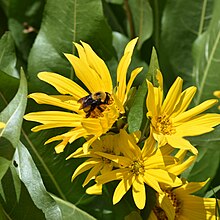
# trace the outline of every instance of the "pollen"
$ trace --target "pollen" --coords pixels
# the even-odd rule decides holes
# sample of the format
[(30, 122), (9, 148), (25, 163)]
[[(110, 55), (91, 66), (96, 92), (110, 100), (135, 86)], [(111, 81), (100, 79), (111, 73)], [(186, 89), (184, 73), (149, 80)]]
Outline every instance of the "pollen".
[(156, 121), (155, 128), (158, 132), (163, 134), (166, 135), (170, 135), (175, 133), (176, 131), (174, 127), (173, 126), (172, 122), (168, 116), (164, 114), (165, 115), (161, 115), (156, 118)]
[[(182, 203), (177, 197), (175, 193), (170, 190), (166, 190), (165, 193), (166, 195), (170, 200), (172, 204), (175, 211), (175, 216), (174, 220), (178, 220), (180, 216), (182, 207)], [(155, 206), (153, 210), (154, 214), (156, 215), (158, 220), (168, 220), (168, 218), (165, 211), (160, 207), (159, 206)]]
[(132, 165), (130, 166), (131, 170), (132, 173), (137, 175), (145, 173), (144, 172), (144, 166), (142, 162), (140, 161), (134, 161)]

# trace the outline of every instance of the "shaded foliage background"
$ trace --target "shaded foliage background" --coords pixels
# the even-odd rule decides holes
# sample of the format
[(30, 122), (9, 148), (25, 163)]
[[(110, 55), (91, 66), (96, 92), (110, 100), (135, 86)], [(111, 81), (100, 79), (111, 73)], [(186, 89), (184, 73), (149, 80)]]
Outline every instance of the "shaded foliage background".
[[(64, 160), (67, 156), (83, 143), (83, 139), (76, 141), (65, 149), (64, 153), (56, 155), (54, 151), (54, 144), (42, 145), (48, 138), (57, 133), (56, 129), (37, 133), (31, 133), (30, 128), (35, 124), (23, 122), (22, 117), (25, 112), (52, 109), (47, 106), (39, 106), (30, 99), (26, 105), (28, 93), (36, 91), (52, 93), (54, 89), (37, 78), (37, 72), (42, 71), (54, 71), (78, 82), (73, 70), (62, 53), (76, 53), (72, 42), (84, 41), (90, 44), (99, 56), (103, 58), (107, 64), (114, 80), (118, 61), (127, 42), (135, 36), (139, 36), (139, 41), (135, 51), (130, 69), (141, 65), (145, 68), (133, 83), (137, 88), (128, 116), (129, 130), (131, 132), (137, 129), (143, 129), (146, 110), (145, 101), (147, 90), (144, 82), (146, 77), (153, 79), (154, 67), (158, 65), (155, 53), (152, 59), (152, 66), (148, 68), (150, 62), (152, 47), (156, 49), (160, 68), (163, 72), (166, 89), (170, 86), (178, 74), (185, 80), (184, 86), (196, 85), (198, 90), (194, 105), (213, 97), (213, 91), (220, 89), (220, 0), (200, 0), (196, 1), (186, 0), (102, 0), (85, 0), (81, 1), (71, 0), (60, 1), (56, 0), (0, 0), (0, 120), (6, 123), (6, 128), (0, 133), (0, 213), (1, 219), (107, 219), (138, 219), (149, 214), (150, 209), (154, 195), (149, 188), (147, 205), (141, 214), (137, 210), (129, 193), (114, 207), (111, 200), (114, 183), (109, 184), (101, 196), (88, 196), (81, 186), (85, 175), (81, 175), (72, 184), (70, 180), (74, 169), (84, 160)], [(211, 190), (216, 187), (216, 193), (219, 188), (220, 182), (219, 176), (220, 172), (220, 126), (214, 132), (190, 139), (194, 145), (198, 147), (199, 155), (195, 164), (182, 175), (191, 181), (203, 181), (210, 177), (212, 181), (198, 194), (202, 195), (213, 195)], [(217, 105), (211, 111), (218, 112)], [(143, 117), (137, 118), (141, 112)]]

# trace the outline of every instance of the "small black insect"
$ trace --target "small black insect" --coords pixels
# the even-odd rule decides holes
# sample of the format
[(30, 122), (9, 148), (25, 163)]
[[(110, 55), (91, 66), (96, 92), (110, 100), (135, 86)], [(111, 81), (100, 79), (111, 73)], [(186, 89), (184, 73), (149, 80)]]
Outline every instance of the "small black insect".
[(109, 93), (105, 92), (104, 92), (98, 91), (100, 92), (91, 93), (91, 94), (80, 99), (78, 101), (81, 105), (79, 109), (83, 109), (86, 114), (87, 119), (89, 116), (90, 118), (91, 113), (96, 109), (97, 109), (101, 112), (102, 112), (106, 109), (102, 107), (102, 106), (106, 104), (110, 104), (111, 97)]
[(13, 163), (13, 164), (17, 169), (18, 165), (17, 162), (14, 160)]

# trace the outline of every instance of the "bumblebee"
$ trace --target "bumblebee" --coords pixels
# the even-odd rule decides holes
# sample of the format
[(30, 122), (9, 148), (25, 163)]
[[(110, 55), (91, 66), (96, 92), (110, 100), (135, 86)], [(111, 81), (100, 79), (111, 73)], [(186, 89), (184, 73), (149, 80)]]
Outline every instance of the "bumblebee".
[(108, 107), (106, 106), (112, 103), (112, 99), (110, 94), (106, 92), (104, 92), (98, 91), (100, 92), (91, 93), (91, 94), (80, 99), (78, 101), (81, 105), (79, 109), (83, 109), (86, 114), (86, 118), (90, 117), (95, 118), (101, 115), (103, 111)]

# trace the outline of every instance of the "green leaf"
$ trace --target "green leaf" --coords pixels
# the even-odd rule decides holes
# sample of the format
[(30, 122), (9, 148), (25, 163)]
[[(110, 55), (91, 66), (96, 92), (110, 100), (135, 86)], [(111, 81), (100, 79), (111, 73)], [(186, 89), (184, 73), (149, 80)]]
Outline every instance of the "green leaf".
[(135, 36), (138, 36), (139, 38), (138, 45), (138, 49), (140, 49), (143, 43), (152, 35), (153, 29), (153, 15), (151, 7), (148, 0), (129, 0), (129, 3), (133, 21), (134, 26)]
[(5, 128), (1, 131), (1, 136), (4, 137), (10, 141), (14, 147), (15, 149), (18, 144), (20, 137), (21, 128), (23, 119), (23, 116), (25, 111), (27, 99), (27, 85), (25, 77), (25, 75), (22, 69), (21, 68), (20, 77), (20, 83), (18, 91), (16, 95), (13, 99), (1, 113), (0, 116), (0, 121), (4, 122), (6, 124)]
[(56, 202), (59, 206), (61, 210), (62, 214), (63, 220), (70, 220), (74, 219), (81, 220), (94, 220), (96, 219), (87, 213), (81, 210), (71, 203), (63, 200), (54, 195), (51, 195)]
[(131, 107), (129, 111), (128, 118), (128, 128), (130, 133), (134, 132), (141, 129), (146, 122), (146, 101), (147, 87), (146, 82), (143, 82), (143, 83), (138, 89), (135, 95), (135, 97)]
[(18, 78), (18, 73), (15, 67), (16, 63), (16, 59), (15, 52), (14, 42), (10, 32), (6, 32), (2, 37), (0, 40), (0, 70), (10, 75)]
[(62, 219), (61, 212), (58, 206), (46, 190), (46, 189), (41, 178), (41, 176), (37, 168), (28, 151), (20, 141), (14, 155), (14, 160), (17, 165), (16, 168), (17, 173), (22, 181), (26, 187), (33, 201), (37, 207), (43, 211), (47, 220)]
[(7, 106), (0, 114), (0, 121), (4, 122), (6, 125), (1, 131), (0, 135), (1, 151), (0, 163), (1, 167), (0, 168), (1, 172), (0, 177), (2, 178), (7, 170), (10, 164), (10, 162), (13, 156), (15, 148), (16, 148), (19, 142), (23, 117), (26, 105), (27, 97), (27, 86), (25, 76), (23, 70), (21, 70), (20, 83), (19, 88), (17, 93), (10, 103)]
[(45, 0), (19, 0), (21, 1), (14, 0), (10, 0), (8, 6), (7, 4), (8, 20), (8, 25), (14, 39), (17, 47), (20, 53), (18, 57), (20, 59), (24, 59), (24, 61), (27, 61), (28, 56), (33, 43), (39, 29)]
[(76, 1), (72, 0), (61, 1), (57, 0), (48, 0), (46, 4), (41, 28), (31, 51), (29, 59), (28, 71), (31, 82), (41, 87), (41, 82), (36, 78), (36, 74), (40, 71), (48, 71), (57, 72), (70, 78), (73, 78), (73, 72), (71, 66), (62, 53), (75, 53), (75, 48), (71, 42), (78, 42), (81, 40), (90, 44), (94, 49), (102, 58), (109, 59), (114, 56), (114, 52), (111, 41), (112, 39), (112, 35), (110, 30), (103, 15), (101, 1), (93, 0)]
[(156, 50), (153, 46), (152, 50), (150, 62), (148, 71), (147, 75), (147, 79), (152, 82), (154, 86), (158, 86), (158, 82), (156, 78), (156, 76), (157, 70), (161, 69), (159, 68), (159, 64)]
[(178, 1), (174, 0), (167, 0), (167, 1), (162, 18), (162, 24), (161, 29), (162, 29), (160, 41), (160, 58), (164, 59), (163, 66), (168, 66), (169, 63), (173, 72), (163, 73), (170, 78), (170, 74), (174, 74), (176, 76), (180, 74), (187, 81), (191, 82), (192, 72), (193, 67), (192, 50), (192, 45), (198, 36), (200, 36), (203, 31), (206, 30), (211, 17), (213, 4), (213, 0), (209, 1), (205, 0), (201, 1), (181, 0)]
[(14, 175), (15, 169), (12, 165), (1, 181), (0, 189), (1, 191), (0, 201), (5, 214), (9, 219), (23, 219), (21, 220), (38, 219), (43, 220), (45, 219), (44, 215), (42, 211), (36, 207), (31, 198), (23, 183), (22, 183), (19, 178), (20, 186), (20, 191), (19, 200), (17, 199), (16, 188), (17, 183), (16, 183), (14, 179), (15, 175), (17, 176), (17, 174)]
[(200, 194), (204, 194), (211, 182), (218, 173), (217, 172), (219, 167), (220, 161), (220, 151), (219, 147), (220, 137), (220, 126), (219, 126), (215, 128), (215, 130), (209, 133), (201, 135), (196, 137), (192, 137), (188, 138), (193, 145), (196, 146), (199, 152), (198, 156), (195, 163), (186, 171), (184, 177), (186, 177), (188, 181), (204, 181), (210, 178), (210, 180), (202, 190), (200, 190)]
[(212, 19), (208, 28), (196, 41), (194, 45), (193, 55), (195, 61), (193, 78), (198, 89), (197, 96), (195, 101), (196, 105), (205, 100), (213, 97), (213, 91), (220, 89), (219, 83), (215, 83), (220, 81), (220, 74), (218, 74), (220, 67), (220, 22), (219, 24), (220, 16), (219, 12), (220, 8), (220, 1), (215, 1)]

